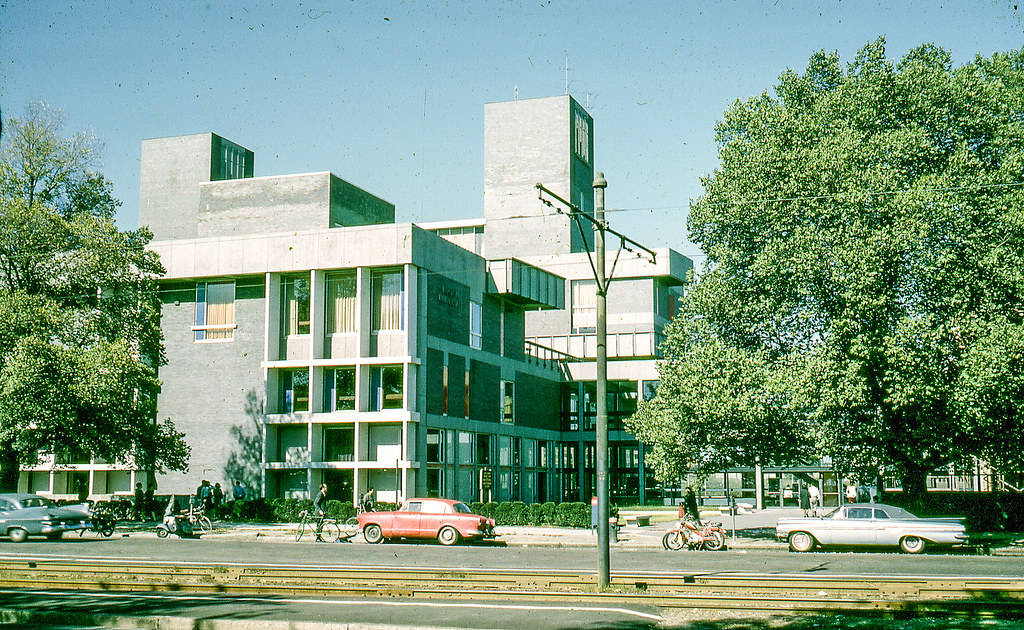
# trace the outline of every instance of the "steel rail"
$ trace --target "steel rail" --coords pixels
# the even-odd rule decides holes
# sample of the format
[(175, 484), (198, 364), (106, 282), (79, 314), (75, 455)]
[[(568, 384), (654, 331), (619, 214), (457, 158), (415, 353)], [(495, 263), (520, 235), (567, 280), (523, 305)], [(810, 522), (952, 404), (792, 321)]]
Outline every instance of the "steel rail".
[(319, 595), (429, 599), (524, 599), (554, 602), (586, 601), (590, 603), (614, 601), (668, 608), (705, 608), (747, 610), (911, 612), (922, 614), (1024, 614), (1024, 578), (879, 576), (828, 576), (636, 572), (622, 571), (612, 573), (609, 591), (599, 591), (594, 571), (503, 569), (461, 569), (330, 566), (302, 567), (241, 565), (225, 563), (191, 563), (94, 561), (37, 559), (33, 560), (0, 560), (0, 587), (47, 588), (63, 590), (150, 591), (276, 595)]

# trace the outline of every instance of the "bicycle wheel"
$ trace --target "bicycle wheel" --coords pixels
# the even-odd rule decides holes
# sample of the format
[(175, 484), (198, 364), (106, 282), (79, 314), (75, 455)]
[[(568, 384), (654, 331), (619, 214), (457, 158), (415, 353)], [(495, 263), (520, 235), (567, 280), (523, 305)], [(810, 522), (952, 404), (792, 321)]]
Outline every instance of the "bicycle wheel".
[(295, 538), (295, 542), (299, 542), (303, 536), (306, 523), (306, 519), (304, 514), (299, 522), (298, 527)]
[(209, 533), (212, 529), (212, 524), (209, 518), (204, 515), (200, 515), (196, 520), (195, 527), (203, 534)]
[(358, 518), (354, 516), (347, 519), (341, 527), (341, 535), (346, 538), (351, 538), (357, 535), (359, 529)]
[(335, 542), (339, 540), (340, 536), (340, 529), (337, 522), (324, 520), (323, 526), (318, 534), (318, 541), (323, 542)]

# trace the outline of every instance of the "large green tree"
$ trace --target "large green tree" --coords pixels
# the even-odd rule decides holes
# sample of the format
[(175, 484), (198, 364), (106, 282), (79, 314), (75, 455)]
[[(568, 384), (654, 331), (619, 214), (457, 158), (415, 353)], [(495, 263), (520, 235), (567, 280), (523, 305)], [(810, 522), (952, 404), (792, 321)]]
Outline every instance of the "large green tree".
[(838, 469), (863, 477), (884, 474), (901, 478), (906, 492), (920, 497), (929, 471), (975, 458), (1020, 471), (1024, 455), (1024, 49), (954, 66), (947, 51), (923, 44), (895, 62), (886, 57), (884, 39), (866, 45), (845, 68), (836, 54), (815, 53), (804, 72), (785, 71), (772, 92), (730, 105), (716, 129), (721, 166), (703, 180), (704, 195), (690, 206), (689, 237), (707, 254), (707, 262), (668, 332), (658, 397), (642, 405), (629, 426), (653, 447), (653, 461), (668, 476), (695, 467), (705, 472), (755, 461), (788, 464), (818, 456), (830, 456)]
[(151, 471), (187, 468), (188, 448), (170, 422), (156, 423), (157, 369), (164, 361), (159, 321), (159, 304), (156, 280), (164, 270), (155, 254), (144, 249), (152, 236), (145, 230), (119, 231), (113, 221), (119, 202), (112, 197), (110, 183), (95, 170), (100, 145), (85, 133), (62, 138), (62, 113), (42, 104), (32, 104), (23, 118), (7, 119), (0, 149), (0, 488), (16, 488), (20, 465), (36, 464), (41, 453), (67, 454), (82, 451), (110, 461), (133, 462)]

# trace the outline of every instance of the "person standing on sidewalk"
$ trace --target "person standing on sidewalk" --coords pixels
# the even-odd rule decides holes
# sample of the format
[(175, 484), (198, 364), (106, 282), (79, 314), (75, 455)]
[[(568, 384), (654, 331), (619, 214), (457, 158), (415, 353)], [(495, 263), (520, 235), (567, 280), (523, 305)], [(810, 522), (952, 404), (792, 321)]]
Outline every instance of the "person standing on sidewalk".
[(145, 492), (140, 481), (135, 484), (134, 495), (134, 507), (136, 520), (143, 520), (145, 514), (146, 514)]
[(799, 503), (804, 517), (808, 517), (810, 510), (810, 494), (806, 483), (801, 482), (799, 488)]
[(692, 486), (688, 486), (684, 497), (685, 517), (698, 525), (701, 525), (700, 514), (695, 493)]

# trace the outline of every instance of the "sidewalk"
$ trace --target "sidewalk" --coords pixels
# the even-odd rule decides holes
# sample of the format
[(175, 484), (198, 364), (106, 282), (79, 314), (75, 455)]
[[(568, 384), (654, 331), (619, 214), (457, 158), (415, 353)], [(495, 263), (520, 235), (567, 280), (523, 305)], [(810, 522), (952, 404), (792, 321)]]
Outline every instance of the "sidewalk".
[[(702, 520), (720, 522), (727, 533), (728, 548), (736, 550), (749, 549), (787, 551), (787, 544), (775, 540), (775, 526), (779, 518), (802, 517), (802, 510), (790, 508), (755, 511), (735, 515), (735, 524), (732, 516), (704, 509), (701, 513)], [(620, 526), (612, 540), (612, 548), (635, 550), (662, 550), (661, 537), (677, 523), (674, 512), (662, 511), (641, 512), (620, 513)], [(589, 529), (549, 527), (498, 526), (496, 530), (499, 542), (508, 546), (527, 547), (594, 547), (598, 544), (596, 532)], [(255, 542), (293, 542), (296, 531), (296, 523), (237, 523), (215, 522), (212, 531), (203, 538), (251, 539)], [(155, 537), (155, 523), (118, 522), (117, 532), (135, 537)], [(998, 544), (989, 545), (984, 542), (987, 534), (977, 534), (976, 539), (994, 555), (1024, 555), (1024, 546), (1003, 546), (1002, 538)], [(628, 525), (625, 518), (635, 514), (652, 514), (651, 524), (647, 526)], [(351, 540), (358, 544), (366, 544), (360, 534)]]
[[(735, 545), (732, 534), (732, 517), (722, 515), (716, 511), (702, 511), (702, 520), (720, 521), (729, 534), (728, 541), (730, 548), (785, 549), (785, 545), (774, 541), (774, 527), (778, 518), (799, 515), (799, 510), (770, 510), (757, 513), (737, 515)], [(499, 526), (496, 530), (499, 541), (509, 546), (584, 547), (597, 545), (596, 531), (579, 528)], [(674, 512), (653, 512), (652, 524), (647, 526), (626, 525), (625, 515), (620, 515), (620, 526), (613, 541), (614, 548), (660, 550), (662, 535), (677, 524)], [(218, 538), (251, 539), (258, 542), (293, 542), (296, 531), (296, 523), (237, 523), (215, 522), (212, 533), (205, 534), (202, 538)], [(135, 537), (156, 537), (155, 523), (122, 522), (117, 524), (117, 532)], [(361, 535), (357, 535), (352, 542), (365, 544)]]

